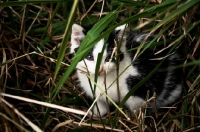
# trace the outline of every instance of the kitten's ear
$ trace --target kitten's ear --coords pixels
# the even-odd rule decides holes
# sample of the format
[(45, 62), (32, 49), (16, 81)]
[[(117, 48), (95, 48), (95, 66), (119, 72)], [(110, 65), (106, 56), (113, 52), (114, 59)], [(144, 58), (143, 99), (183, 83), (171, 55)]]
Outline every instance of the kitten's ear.
[(81, 42), (85, 36), (84, 31), (83, 33), (84, 29), (84, 28), (77, 24), (73, 24), (72, 26), (71, 41), (71, 53), (73, 53), (75, 48), (79, 47)]
[(127, 27), (129, 25), (125, 24), (120, 26), (119, 26), (114, 30), (118, 31), (121, 30), (119, 31), (124, 31)]
[(123, 40), (126, 39), (126, 31), (128, 28), (128, 24), (123, 24), (125, 25), (122, 25), (116, 28), (115, 31), (117, 35), (118, 40), (119, 42), (122, 38)]

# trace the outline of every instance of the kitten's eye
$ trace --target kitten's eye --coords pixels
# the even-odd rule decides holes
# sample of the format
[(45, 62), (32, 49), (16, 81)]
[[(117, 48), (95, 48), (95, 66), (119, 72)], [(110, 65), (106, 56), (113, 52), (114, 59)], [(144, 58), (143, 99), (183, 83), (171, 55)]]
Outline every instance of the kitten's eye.
[(74, 49), (75, 53), (78, 51), (78, 48), (76, 48)]
[(81, 44), (83, 40), (82, 38), (81, 40), (79, 40), (80, 45)]
[(109, 62), (110, 57), (108, 55), (105, 60), (105, 62)]
[(79, 38), (75, 38), (75, 40), (78, 44), (82, 44), (80, 43), (84, 40), (83, 39), (78, 37)]
[(86, 56), (86, 59), (92, 61), (94, 60), (93, 56), (90, 54)]

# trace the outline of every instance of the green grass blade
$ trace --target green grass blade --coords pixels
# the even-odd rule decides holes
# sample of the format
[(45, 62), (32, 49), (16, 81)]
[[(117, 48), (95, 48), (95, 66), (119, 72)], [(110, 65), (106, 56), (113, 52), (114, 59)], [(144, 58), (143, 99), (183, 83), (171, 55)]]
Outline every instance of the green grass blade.
[(54, 76), (54, 80), (55, 80), (57, 75), (60, 68), (60, 66), (64, 56), (68, 42), (69, 37), (70, 35), (70, 31), (72, 26), (73, 20), (75, 14), (76, 8), (78, 4), (79, 0), (75, 0), (72, 6), (68, 21), (66, 27), (63, 39), (62, 44), (60, 48), (60, 49), (57, 60), (55, 71)]

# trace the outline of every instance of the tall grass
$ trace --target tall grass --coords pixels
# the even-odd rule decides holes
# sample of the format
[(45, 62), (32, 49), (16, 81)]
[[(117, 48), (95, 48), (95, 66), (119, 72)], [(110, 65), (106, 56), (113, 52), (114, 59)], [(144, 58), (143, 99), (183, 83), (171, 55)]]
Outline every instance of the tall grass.
[[(76, 0), (72, 1), (56, 0), (34, 0), (30, 1), (12, 1), (0, 2), (0, 31), (1, 57), (0, 91), (2, 94), (0, 101), (1, 105), (0, 112), (1, 131), (103, 131), (186, 131), (198, 131), (200, 128), (200, 108), (199, 104), (200, 72), (200, 46), (199, 6), (200, 0), (183, 0), (179, 1), (175, 0), (155, 0), (134, 1), (126, 0), (96, 1), (92, 2), (88, 0), (82, 1)], [(178, 49), (182, 51), (184, 63), (172, 68), (182, 68), (185, 78), (183, 83), (184, 91), (182, 96), (173, 106), (165, 108), (154, 114), (150, 114), (144, 110), (140, 111), (139, 115), (130, 120), (126, 118), (126, 108), (122, 108), (125, 113), (121, 115), (117, 110), (100, 119), (95, 117), (91, 118), (87, 117), (82, 120), (83, 116), (91, 104), (90, 100), (86, 98), (80, 89), (75, 72), (75, 67), (78, 62), (85, 57), (95, 44), (97, 42), (111, 33), (116, 27), (125, 23), (129, 24), (132, 31), (139, 32), (143, 31), (156, 34), (158, 36), (151, 42), (151, 45), (163, 44), (167, 45), (165, 49), (170, 49), (172, 52)], [(72, 58), (68, 51), (70, 44), (69, 42), (71, 30), (71, 24), (76, 23), (86, 26), (92, 27), (83, 41), (76, 55)], [(121, 108), (126, 100), (131, 96), (133, 92), (143, 84), (153, 73), (159, 66), (159, 64), (146, 78), (137, 84), (135, 86), (120, 103), (117, 109)], [(136, 49), (138, 58), (147, 48), (142, 45)], [(160, 40), (160, 42), (155, 41)]]

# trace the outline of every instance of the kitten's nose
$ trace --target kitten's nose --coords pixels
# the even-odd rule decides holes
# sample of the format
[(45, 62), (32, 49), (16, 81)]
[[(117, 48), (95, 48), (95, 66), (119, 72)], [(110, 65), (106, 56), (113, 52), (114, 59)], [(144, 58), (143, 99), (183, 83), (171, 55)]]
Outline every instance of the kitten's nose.
[(99, 70), (99, 76), (103, 71), (103, 67), (101, 66)]

